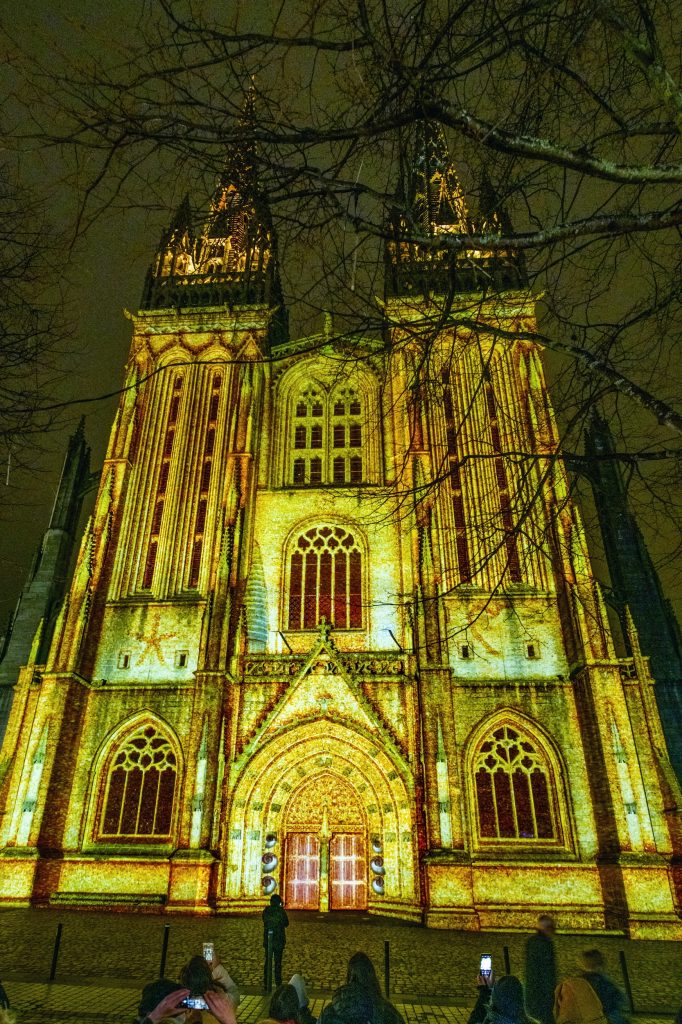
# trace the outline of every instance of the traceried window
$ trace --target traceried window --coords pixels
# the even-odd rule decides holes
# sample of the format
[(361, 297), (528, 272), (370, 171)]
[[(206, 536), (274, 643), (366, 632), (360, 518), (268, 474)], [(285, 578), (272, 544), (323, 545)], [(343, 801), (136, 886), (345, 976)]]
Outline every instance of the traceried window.
[(290, 557), (288, 628), (292, 630), (315, 629), (323, 618), (337, 629), (349, 629), (362, 628), (362, 555), (360, 547), (354, 536), (345, 527), (326, 525), (311, 528), (298, 537)]
[(557, 837), (549, 769), (544, 759), (537, 751), (535, 745), (514, 728), (506, 725), (498, 728), (480, 745), (474, 763), (474, 768), (480, 835), (482, 839), (503, 840), (551, 840)]
[(363, 452), (365, 427), (361, 400), (353, 389), (337, 389), (330, 398), (322, 390), (311, 386), (299, 394), (294, 403), (292, 421), (290, 482), (296, 486), (347, 485), (361, 484), (365, 479)]
[(324, 396), (314, 388), (309, 388), (298, 396), (294, 406), (292, 480), (293, 484), (314, 486), (323, 483), (323, 458), (326, 441), (325, 434), (326, 405)]
[(348, 389), (335, 391), (331, 401), (332, 439), (332, 482), (336, 484), (360, 484), (363, 480), (363, 426), (361, 401), (355, 391)]
[(125, 838), (130, 837), (165, 837), (170, 834), (177, 773), (176, 757), (168, 740), (153, 725), (141, 729), (126, 740), (110, 761), (100, 831), (101, 836)]

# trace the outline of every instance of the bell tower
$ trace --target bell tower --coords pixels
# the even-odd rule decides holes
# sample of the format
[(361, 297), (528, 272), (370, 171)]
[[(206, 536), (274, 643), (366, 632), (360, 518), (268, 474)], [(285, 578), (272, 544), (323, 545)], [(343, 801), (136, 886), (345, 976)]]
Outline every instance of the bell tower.
[[(162, 239), (146, 279), (140, 309), (129, 314), (133, 335), (119, 406), (111, 432), (94, 511), (86, 527), (71, 586), (63, 602), (45, 662), (37, 675), (34, 662), (21, 670), (5, 746), (6, 810), (2, 825), (2, 845), (26, 847), (16, 894), (46, 900), (54, 890), (74, 888), (61, 872), (61, 853), (94, 840), (94, 831), (111, 832), (111, 843), (147, 841), (161, 847), (172, 824), (159, 811), (162, 791), (180, 758), (166, 725), (169, 709), (181, 700), (191, 743), (181, 756), (191, 768), (183, 780), (183, 802), (176, 791), (170, 902), (181, 901), (186, 877), (204, 877), (189, 850), (206, 847), (213, 822), (208, 810), (215, 795), (216, 771), (206, 772), (207, 758), (218, 759), (225, 674), (247, 628), (240, 608), (250, 568), (250, 541), (269, 350), (284, 335), (286, 323), (277, 268), (276, 241), (267, 206), (258, 189), (251, 142), (245, 129), (244, 143), (230, 154), (205, 218), (197, 220), (186, 197)], [(143, 785), (136, 814), (129, 821), (91, 804), (86, 780), (73, 769), (80, 756), (96, 757), (104, 736), (134, 707), (140, 707), (139, 741), (166, 751), (155, 797)], [(89, 727), (95, 704), (104, 717), (94, 733)], [(56, 857), (48, 867), (36, 851), (53, 850)], [(22, 755), (11, 757), (17, 741)]]

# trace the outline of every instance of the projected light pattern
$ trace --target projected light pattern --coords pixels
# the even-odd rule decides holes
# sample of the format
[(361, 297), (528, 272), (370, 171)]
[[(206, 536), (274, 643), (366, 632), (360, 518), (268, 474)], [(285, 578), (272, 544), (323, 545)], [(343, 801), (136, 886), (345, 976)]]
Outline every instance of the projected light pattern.
[[(382, 337), (336, 336), (329, 317), (321, 335), (289, 341), (272, 228), (249, 141), (233, 152), (205, 217), (196, 219), (186, 200), (163, 239), (136, 313), (126, 378), (93, 512), (86, 526), (69, 590), (50, 635), (39, 636), (17, 682), (0, 765), (2, 811), (0, 903), (163, 907), (165, 912), (256, 913), (275, 892), (292, 908), (369, 911), (442, 927), (525, 930), (546, 910), (566, 929), (610, 929), (636, 936), (681, 937), (678, 833), (670, 809), (679, 798), (668, 763), (648, 665), (630, 628), (630, 658), (618, 658), (562, 462), (539, 349), (532, 341), (536, 309), (516, 253), (473, 252), (446, 261), (438, 250), (412, 242), (400, 217), (390, 228)], [(439, 131), (425, 125), (403, 195), (432, 237), (468, 229), (474, 220)]]

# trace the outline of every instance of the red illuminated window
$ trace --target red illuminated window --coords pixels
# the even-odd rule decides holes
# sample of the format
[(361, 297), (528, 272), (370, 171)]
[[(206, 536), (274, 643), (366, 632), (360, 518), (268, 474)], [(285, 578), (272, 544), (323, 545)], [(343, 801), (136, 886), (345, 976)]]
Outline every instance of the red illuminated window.
[(527, 740), (521, 733), (509, 726), (502, 726), (494, 731), (479, 747), (474, 766), (480, 835), (482, 839), (503, 840), (551, 840), (556, 838), (556, 830), (549, 770), (547, 764), (537, 751), (535, 745)]
[(215, 375), (212, 380), (208, 412), (208, 421), (204, 441), (203, 454), (199, 482), (199, 497), (197, 505), (193, 539), (191, 548), (188, 581), (189, 588), (195, 589), (199, 585), (203, 540), (208, 514), (208, 494), (211, 482), (216, 443), (216, 437), (222, 379), (219, 375)]
[(288, 629), (316, 629), (323, 617), (338, 629), (362, 628), (362, 554), (354, 536), (344, 528), (324, 525), (312, 528), (298, 538), (290, 560)]
[(462, 486), (462, 472), (460, 460), (460, 431), (462, 423), (457, 404), (457, 393), (451, 384), (450, 373), (446, 370), (442, 375), (444, 408), (446, 421), (446, 438), (448, 451), (449, 473), (455, 534), (455, 543), (460, 583), (471, 583), (472, 571), (465, 512), (465, 505)]
[(109, 765), (100, 831), (102, 836), (118, 838), (139, 837), (165, 837), (170, 834), (177, 773), (176, 757), (168, 740), (153, 726), (147, 726), (130, 737), (114, 755)]
[(161, 463), (156, 488), (156, 499), (153, 503), (153, 508), (148, 545), (144, 565), (142, 580), (142, 588), (146, 590), (151, 589), (153, 580), (164, 508), (164, 502), (163, 497), (167, 492), (171, 461), (175, 440), (175, 427), (178, 417), (182, 386), (182, 377), (178, 376), (173, 383), (173, 390), (168, 414), (168, 418), (161, 448)]

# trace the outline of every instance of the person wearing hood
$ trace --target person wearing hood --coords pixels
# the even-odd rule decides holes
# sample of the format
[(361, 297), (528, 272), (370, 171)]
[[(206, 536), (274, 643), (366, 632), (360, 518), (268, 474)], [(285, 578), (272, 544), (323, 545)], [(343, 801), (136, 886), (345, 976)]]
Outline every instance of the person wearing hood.
[(525, 1010), (524, 993), (522, 984), (516, 976), (509, 975), (500, 978), (495, 982), (490, 993), (490, 1000), (485, 1018), (485, 1024), (531, 1024)]
[(296, 990), (298, 999), (299, 1007), (298, 1020), (299, 1024), (317, 1024), (317, 1020), (310, 1011), (309, 1003), (305, 981), (301, 974), (294, 974), (290, 980), (289, 984)]

